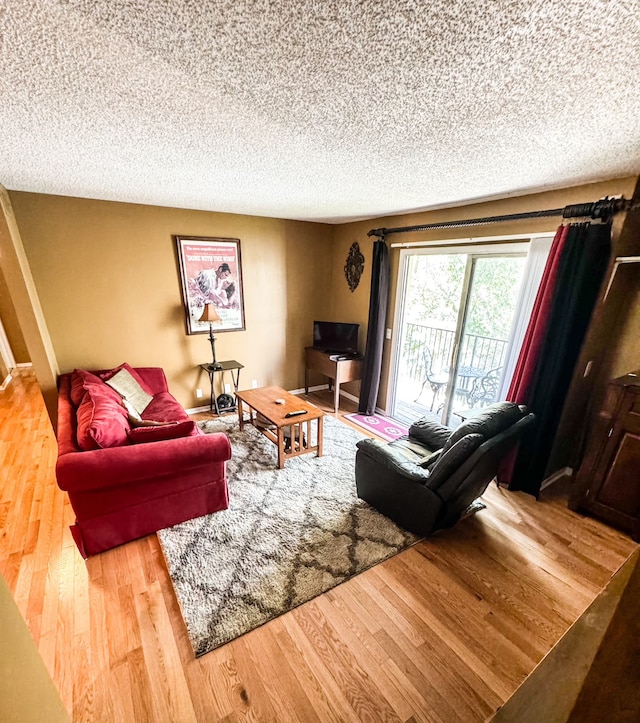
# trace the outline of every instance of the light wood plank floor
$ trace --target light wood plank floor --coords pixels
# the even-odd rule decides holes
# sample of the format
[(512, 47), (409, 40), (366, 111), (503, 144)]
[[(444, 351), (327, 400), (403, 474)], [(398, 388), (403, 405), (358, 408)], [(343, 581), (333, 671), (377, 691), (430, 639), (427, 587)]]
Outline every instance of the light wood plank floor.
[[(483, 721), (503, 703), (604, 586), (636, 546), (628, 537), (568, 510), (565, 499), (549, 493), (538, 502), (526, 495), (490, 488), (484, 497), (489, 508), (256, 630), (197, 660), (193, 656), (155, 534), (83, 562), (74, 545), (68, 527), (74, 518), (66, 496), (55, 485), (56, 444), (37, 386), (31, 373), (25, 371), (0, 394), (0, 566), (67, 709), (77, 722), (299, 721)], [(319, 392), (308, 397), (329, 411), (332, 394)]]

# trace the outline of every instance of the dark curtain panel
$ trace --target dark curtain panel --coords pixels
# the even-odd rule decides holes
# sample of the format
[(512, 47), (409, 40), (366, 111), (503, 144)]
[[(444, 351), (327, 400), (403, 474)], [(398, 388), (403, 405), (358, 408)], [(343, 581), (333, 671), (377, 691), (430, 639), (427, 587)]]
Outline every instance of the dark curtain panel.
[(374, 243), (373, 250), (372, 273), (366, 347), (358, 411), (362, 414), (370, 415), (375, 413), (376, 404), (379, 387), (385, 331), (390, 275), (388, 250), (385, 241), (379, 240)]
[(537, 496), (544, 476), (568, 389), (610, 256), (611, 225), (576, 224), (567, 227), (566, 232), (559, 233), (556, 254), (550, 257), (545, 274), (549, 286), (539, 291), (534, 311), (538, 310), (537, 322), (532, 318), (531, 324), (540, 326), (541, 331), (532, 330), (531, 339), (528, 329), (525, 341), (529, 338), (530, 346), (523, 346), (517, 367), (521, 370), (521, 377), (509, 399), (528, 405), (537, 417), (537, 424), (520, 443), (514, 460), (511, 478), (506, 481), (501, 475), (500, 482), (507, 481), (511, 490), (521, 490)]

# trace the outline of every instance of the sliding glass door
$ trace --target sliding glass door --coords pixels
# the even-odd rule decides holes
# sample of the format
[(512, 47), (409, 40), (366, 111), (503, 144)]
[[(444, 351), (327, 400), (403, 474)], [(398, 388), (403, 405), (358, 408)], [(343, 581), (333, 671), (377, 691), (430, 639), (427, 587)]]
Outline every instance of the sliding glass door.
[(405, 279), (398, 374), (395, 389), (396, 405), (394, 417), (405, 420), (408, 411), (415, 405), (426, 407), (432, 412), (440, 412), (446, 397), (460, 307), (465, 280), (466, 256), (461, 254), (408, 254), (406, 258)]
[(451, 391), (446, 421), (451, 427), (477, 410), (498, 400), (504, 374), (510, 336), (516, 313), (516, 307), (526, 258), (524, 254), (514, 255), (469, 256), (466, 261), (470, 267), (468, 290), (461, 302), (462, 327), (459, 339), (457, 356), (452, 367)]
[(525, 268), (527, 245), (520, 243), (498, 246), (402, 250), (401, 256), (394, 356), (390, 387), (391, 415), (407, 424), (422, 416), (429, 415), (453, 428), (477, 409), (497, 401), (504, 386), (504, 377), (520, 298), (520, 290)]

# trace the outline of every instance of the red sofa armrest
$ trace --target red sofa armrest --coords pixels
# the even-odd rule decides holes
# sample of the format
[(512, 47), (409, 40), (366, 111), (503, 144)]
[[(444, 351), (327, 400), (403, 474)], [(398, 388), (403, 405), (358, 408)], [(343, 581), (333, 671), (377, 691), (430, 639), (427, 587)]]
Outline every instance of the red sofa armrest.
[(71, 452), (59, 456), (56, 465), (56, 476), (59, 487), (65, 491), (97, 489), (122, 485), (142, 480), (163, 477), (230, 459), (231, 449), (228, 437), (222, 433), (202, 434), (181, 438), (143, 444), (87, 451)]
[(77, 424), (76, 415), (76, 410), (71, 401), (70, 395), (71, 387), (71, 374), (67, 373), (60, 376), (58, 380), (59, 393), (58, 398), (58, 410), (56, 434), (58, 445), (58, 455), (66, 454), (79, 450), (76, 441)]

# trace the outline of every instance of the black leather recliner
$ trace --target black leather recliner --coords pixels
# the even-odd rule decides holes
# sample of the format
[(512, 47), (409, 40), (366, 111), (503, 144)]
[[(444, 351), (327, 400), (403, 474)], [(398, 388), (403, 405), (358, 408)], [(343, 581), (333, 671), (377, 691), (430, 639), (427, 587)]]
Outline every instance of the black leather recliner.
[(358, 496), (405, 529), (421, 536), (427, 536), (440, 529), (452, 526), (473, 501), (483, 494), (489, 483), (496, 475), (501, 461), (535, 419), (535, 415), (527, 412), (526, 407), (509, 402), (498, 402), (487, 407), (476, 416), (468, 419), (454, 430), (424, 418), (413, 423), (408, 434), (390, 443), (385, 443), (375, 439), (365, 439), (357, 442), (356, 467), (356, 480)]

